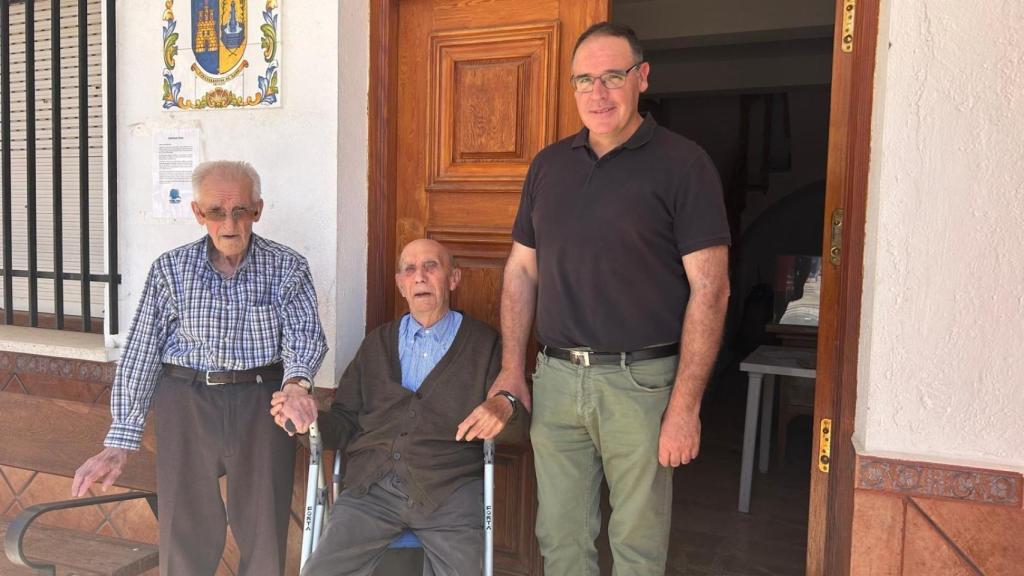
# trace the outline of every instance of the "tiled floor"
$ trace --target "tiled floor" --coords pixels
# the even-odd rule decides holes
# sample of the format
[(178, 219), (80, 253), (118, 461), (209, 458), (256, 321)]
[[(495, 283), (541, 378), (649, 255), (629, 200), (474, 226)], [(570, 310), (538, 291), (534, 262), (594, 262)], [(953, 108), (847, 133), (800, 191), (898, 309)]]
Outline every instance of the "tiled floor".
[[(755, 470), (750, 514), (737, 512), (741, 451), (746, 391), (746, 376), (734, 369), (709, 390), (703, 413), (702, 449), (698, 459), (688, 466), (678, 469), (675, 476), (674, 509), (667, 576), (796, 576), (804, 574), (808, 509), (811, 420), (807, 417), (798, 417), (791, 421), (786, 462), (780, 463), (774, 454), (769, 473), (762, 475)], [(606, 544), (602, 542), (602, 574), (612, 574)]]
[(702, 451), (695, 463), (676, 471), (673, 525), (667, 574), (675, 576), (691, 575), (740, 576), (787, 576), (803, 574), (806, 547), (810, 454), (810, 419), (798, 417), (791, 421), (786, 462), (773, 458), (769, 472), (763, 475), (755, 471), (750, 514), (737, 512), (737, 506), (746, 386), (745, 376), (734, 370), (711, 389), (704, 410)]

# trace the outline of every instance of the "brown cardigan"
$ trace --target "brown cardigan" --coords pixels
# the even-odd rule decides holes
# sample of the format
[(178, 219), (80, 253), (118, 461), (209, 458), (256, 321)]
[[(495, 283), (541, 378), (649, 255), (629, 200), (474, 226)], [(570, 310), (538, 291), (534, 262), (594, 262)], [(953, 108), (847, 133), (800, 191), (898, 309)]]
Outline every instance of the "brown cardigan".
[[(464, 314), (461, 325), (448, 351), (429, 374), (415, 393), (403, 387), (398, 350), (398, 320), (387, 323), (368, 335), (341, 378), (330, 412), (320, 412), (318, 421), (326, 448), (345, 447), (348, 459), (344, 476), (345, 486), (357, 495), (364, 495), (372, 484), (393, 470), (398, 474), (413, 504), (430, 513), (461, 485), (482, 475), (482, 444), (478, 442), (455, 442), (457, 425), (485, 399), (487, 391), (500, 370), (501, 350), (499, 336), (493, 328)], [(501, 435), (508, 438), (513, 426), (511, 421)]]

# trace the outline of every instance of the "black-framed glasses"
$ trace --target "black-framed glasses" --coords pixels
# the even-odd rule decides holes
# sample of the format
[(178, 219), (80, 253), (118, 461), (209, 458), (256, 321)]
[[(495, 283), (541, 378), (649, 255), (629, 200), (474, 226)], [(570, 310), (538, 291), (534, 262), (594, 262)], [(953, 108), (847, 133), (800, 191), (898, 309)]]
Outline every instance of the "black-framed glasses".
[(229, 212), (220, 207), (216, 207), (205, 211), (199, 207), (200, 214), (206, 219), (215, 222), (224, 222), (229, 216), (234, 221), (238, 221), (252, 219), (255, 215), (257, 211), (255, 209), (246, 207), (235, 207)]
[(576, 92), (581, 93), (588, 93), (593, 91), (597, 79), (608, 89), (620, 89), (625, 85), (628, 75), (632, 70), (637, 70), (644, 61), (640, 61), (624, 71), (612, 70), (598, 76), (582, 75), (578, 75), (570, 76), (570, 80)]

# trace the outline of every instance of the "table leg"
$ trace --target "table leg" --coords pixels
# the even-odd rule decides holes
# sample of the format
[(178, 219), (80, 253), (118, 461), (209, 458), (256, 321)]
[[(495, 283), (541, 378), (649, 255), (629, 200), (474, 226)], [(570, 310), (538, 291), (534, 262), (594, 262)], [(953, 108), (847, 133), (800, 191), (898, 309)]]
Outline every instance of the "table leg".
[(746, 412), (743, 441), (739, 502), (738, 508), (740, 512), (749, 513), (755, 444), (757, 431), (758, 405), (760, 397), (763, 374), (753, 372), (749, 373)]
[(772, 424), (772, 417), (774, 405), (774, 398), (776, 386), (776, 376), (772, 375), (765, 375), (762, 396), (760, 427), (760, 439), (759, 470), (762, 474), (768, 471), (770, 459)]

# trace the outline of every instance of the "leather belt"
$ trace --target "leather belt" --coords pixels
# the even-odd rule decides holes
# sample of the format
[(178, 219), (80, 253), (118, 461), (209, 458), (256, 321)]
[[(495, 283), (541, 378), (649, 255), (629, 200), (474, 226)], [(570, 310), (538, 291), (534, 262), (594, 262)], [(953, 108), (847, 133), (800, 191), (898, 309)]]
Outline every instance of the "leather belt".
[(598, 352), (542, 346), (542, 352), (547, 356), (568, 361), (573, 364), (587, 366), (617, 364), (624, 363), (628, 365), (635, 362), (672, 356), (677, 355), (679, 348), (678, 342), (670, 344), (652, 347), (629, 352)]
[(261, 383), (265, 381), (280, 381), (283, 377), (283, 367), (281, 363), (269, 365), (247, 370), (223, 371), (204, 371), (165, 363), (163, 367), (164, 373), (187, 378), (193, 378), (198, 377), (208, 385), (218, 385), (244, 383)]

